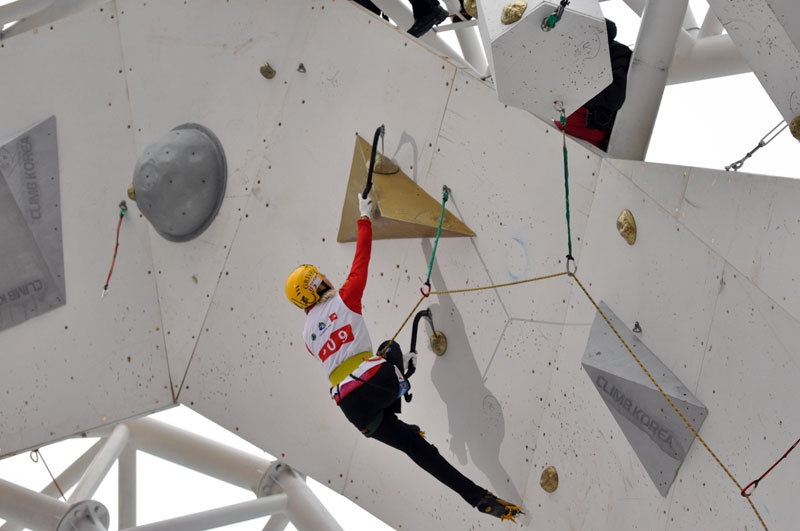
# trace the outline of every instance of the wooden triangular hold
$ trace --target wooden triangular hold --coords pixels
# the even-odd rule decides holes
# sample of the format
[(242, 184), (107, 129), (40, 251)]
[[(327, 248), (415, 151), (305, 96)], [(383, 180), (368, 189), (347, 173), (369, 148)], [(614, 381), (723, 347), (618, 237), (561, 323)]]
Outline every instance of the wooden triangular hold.
[[(391, 174), (383, 174), (373, 171), (373, 186), (371, 194), (376, 206), (373, 224), (373, 239), (422, 238), (436, 237), (441, 211), (441, 202), (432, 197), (401, 171)], [(356, 240), (357, 230), (356, 220), (359, 216), (357, 194), (363, 191), (366, 185), (372, 146), (360, 136), (357, 135), (347, 190), (344, 201), (337, 242), (351, 242)], [(475, 236), (474, 232), (446, 209), (440, 237)]]

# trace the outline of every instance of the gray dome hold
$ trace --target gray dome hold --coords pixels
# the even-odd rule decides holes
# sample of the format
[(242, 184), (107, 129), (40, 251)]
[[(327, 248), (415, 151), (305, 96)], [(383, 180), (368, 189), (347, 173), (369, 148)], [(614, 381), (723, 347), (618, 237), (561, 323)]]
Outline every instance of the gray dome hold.
[(219, 209), (225, 194), (227, 174), (227, 166), (223, 148), (216, 136), (208, 129), (198, 124), (188, 123), (177, 127), (148, 146), (138, 160), (133, 175), (133, 191), (139, 209), (161, 236), (170, 241), (183, 242), (197, 237), (211, 224)]

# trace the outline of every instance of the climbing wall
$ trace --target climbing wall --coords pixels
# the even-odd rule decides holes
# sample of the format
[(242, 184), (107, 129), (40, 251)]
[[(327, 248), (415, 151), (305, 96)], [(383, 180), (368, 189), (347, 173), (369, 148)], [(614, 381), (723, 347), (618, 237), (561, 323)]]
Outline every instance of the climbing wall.
[(119, 36), (118, 16), (112, 2), (34, 31), (0, 42), (4, 79), (1, 135), (3, 144), (53, 115), (56, 119), (59, 176), (60, 201), (66, 304), (1, 332), (0, 337), (0, 360), (2, 364), (0, 422), (0, 455), (5, 455), (129, 417), (160, 409), (172, 403), (166, 360), (165, 341), (148, 227), (140, 221), (135, 208), (126, 216), (121, 231), (120, 253), (107, 297), (100, 298), (114, 252), (116, 222), (137, 155), (135, 136), (138, 127), (132, 118), (128, 92), (128, 73)]
[[(417, 185), (439, 200), (443, 184), (452, 189), (447, 208), (477, 234), (440, 240), (430, 278), (436, 291), (488, 286), (551, 275), (558, 276), (509, 287), (434, 296), (422, 301), (448, 339), (447, 354), (436, 358), (421, 336), (419, 367), (403, 418), (420, 426), (445, 457), (477, 482), (526, 508), (520, 528), (628, 529), (645, 526), (669, 529), (758, 528), (758, 520), (718, 463), (695, 441), (666, 497), (660, 495), (580, 365), (596, 310), (575, 279), (565, 276), (568, 244), (561, 134), (548, 121), (498, 102), (493, 86), (348, 1), (245, 0), (222, 4), (213, 0), (144, 2), (118, 0), (3, 42), (0, 52), (10, 72), (0, 135), (5, 139), (50, 115), (58, 118), (67, 305), (0, 333), (1, 388), (6, 390), (0, 417), (1, 456), (181, 402), (346, 496), (398, 529), (500, 529), (501, 522), (479, 514), (398, 453), (356, 433), (329, 398), (325, 375), (302, 345), (303, 314), (285, 300), (285, 275), (300, 263), (316, 263), (335, 283), (345, 279), (355, 246), (336, 242), (356, 134), (369, 139), (378, 125), (386, 124), (385, 151)], [(710, 410), (700, 433), (742, 484), (757, 476), (795, 440), (800, 428), (797, 387), (800, 293), (792, 271), (799, 252), (796, 180), (606, 159), (593, 148), (568, 138), (571, 236), (578, 278), (595, 300), (606, 303), (626, 324), (641, 323), (643, 342)], [(132, 203), (122, 226), (117, 264), (107, 297), (99, 296), (111, 258), (117, 214), (139, 153), (152, 141), (185, 121), (200, 123), (218, 135), (228, 159), (228, 189), (217, 219), (199, 238), (183, 244), (158, 237)], [(393, 336), (419, 299), (433, 249), (432, 239), (376, 240), (364, 302), (365, 315), (375, 342)], [(799, 478), (789, 461), (756, 491), (755, 504), (772, 528), (786, 528), (797, 517), (792, 498)], [(614, 223), (623, 207), (632, 210), (640, 231), (633, 247), (619, 236)], [(538, 487), (539, 475), (546, 466), (556, 466), (562, 482), (552, 495)], [(271, 80), (258, 73), (266, 61), (277, 71)], [(406, 326), (397, 339), (407, 349), (411, 330)]]

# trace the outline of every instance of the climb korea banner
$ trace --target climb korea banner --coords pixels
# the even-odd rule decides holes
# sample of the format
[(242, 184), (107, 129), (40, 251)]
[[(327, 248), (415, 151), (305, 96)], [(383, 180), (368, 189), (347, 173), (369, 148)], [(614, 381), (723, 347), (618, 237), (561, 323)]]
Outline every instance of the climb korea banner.
[(66, 302), (61, 226), (58, 151), (56, 131), (56, 120), (54, 115), (0, 147), (0, 252), (0, 331), (62, 305)]

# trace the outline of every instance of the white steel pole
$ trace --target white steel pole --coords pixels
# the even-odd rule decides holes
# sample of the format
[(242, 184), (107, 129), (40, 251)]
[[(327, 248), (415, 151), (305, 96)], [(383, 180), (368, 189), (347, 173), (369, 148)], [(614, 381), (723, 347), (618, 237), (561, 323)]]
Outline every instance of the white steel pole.
[[(456, 24), (455, 34), (463, 55), (464, 60), (473, 68), (479, 77), (484, 78), (489, 74), (489, 67), (487, 58), (480, 37), (478, 28), (469, 27), (459, 28), (459, 24)], [(460, 10), (460, 4), (458, 0), (445, 0), (449, 13), (458, 13)]]
[(50, 7), (56, 0), (28, 0), (26, 1), (4, 2), (5, 5), (0, 6), (0, 28), (7, 23), (17, 21), (30, 16)]
[(289, 518), (284, 514), (276, 514), (271, 516), (262, 531), (284, 531), (290, 522)]
[(284, 511), (287, 507), (288, 499), (287, 494), (280, 493), (273, 495), (198, 513), (131, 528), (121, 529), (121, 531), (197, 531), (216, 528), (222, 526), (250, 520)]
[(289, 497), (286, 514), (298, 531), (344, 531), (341, 527), (310, 489), (304, 479), (295, 471), (284, 463), (276, 462), (270, 470), (268, 475)]
[(698, 39), (714, 36), (721, 35), (724, 29), (721, 23), (710, 7), (709, 7), (697, 36)]
[(38, 531), (55, 531), (59, 523), (70, 508), (68, 504), (40, 493), (29, 490), (4, 480), (0, 479), (0, 517), (24, 527)]
[(750, 68), (738, 49), (728, 35), (717, 35), (698, 39), (686, 54), (675, 57), (670, 67), (666, 84), (676, 84), (751, 72)]
[(676, 43), (689, 0), (649, 0), (644, 10), (627, 78), (627, 91), (625, 103), (617, 116), (609, 145), (608, 153), (611, 157), (632, 160), (644, 160), (649, 144), (665, 87), (670, 65), (674, 56)]
[[(396, 24), (398, 28), (405, 32), (413, 25), (414, 21), (413, 14), (409, 8), (399, 0), (372, 0), (372, 2)], [(441, 54), (449, 57), (454, 61), (472, 67), (472, 65), (468, 63), (446, 42), (437, 35), (433, 29), (419, 38), (424, 42)]]
[(104, 479), (113, 464), (122, 452), (130, 440), (130, 432), (128, 428), (125, 424), (120, 424), (115, 427), (110, 436), (106, 439), (105, 444), (92, 461), (75, 490), (68, 500), (69, 504), (84, 500), (90, 499)]
[(228, 446), (152, 419), (143, 418), (129, 422), (128, 427), (132, 431), (135, 447), (147, 453), (211, 476), (231, 484), (256, 492), (264, 475), (272, 462)]
[(137, 469), (136, 450), (133, 446), (128, 445), (121, 454), (118, 461), (118, 513), (119, 528), (132, 527), (136, 525), (137, 496), (136, 497), (137, 475)]

